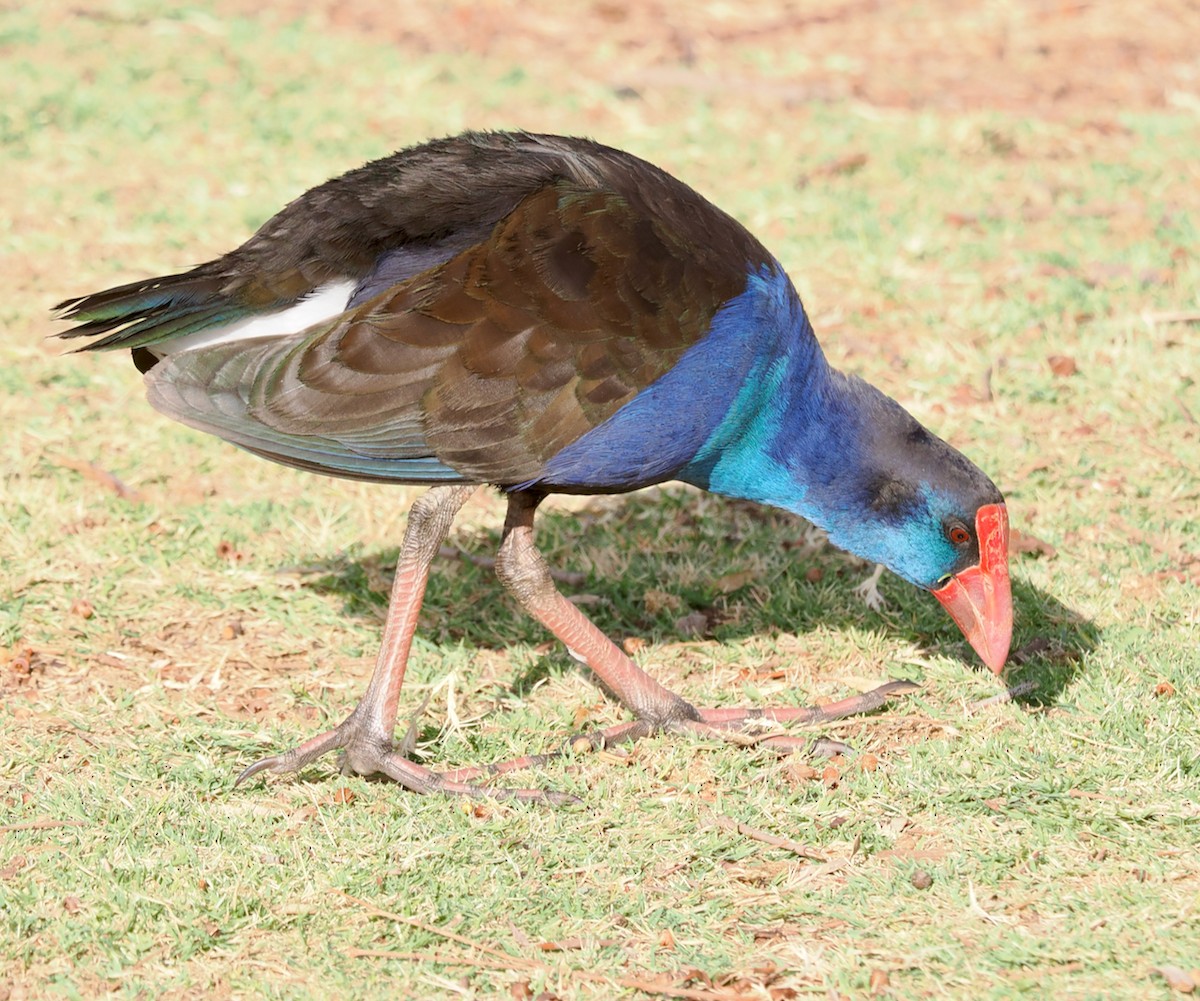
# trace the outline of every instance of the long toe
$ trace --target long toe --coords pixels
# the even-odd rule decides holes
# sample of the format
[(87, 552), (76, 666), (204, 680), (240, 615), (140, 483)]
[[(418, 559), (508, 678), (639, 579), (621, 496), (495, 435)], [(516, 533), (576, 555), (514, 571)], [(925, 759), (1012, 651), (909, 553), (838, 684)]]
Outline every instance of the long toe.
[(294, 773), (330, 751), (345, 747), (353, 738), (355, 731), (355, 718), (353, 714), (336, 727), (279, 754), (259, 759), (241, 772), (234, 781), (235, 788), (258, 773), (268, 771), (281, 774)]
[[(560, 806), (580, 803), (579, 797), (551, 790), (491, 786), (460, 780), (461, 772), (437, 773), (393, 752), (383, 756), (379, 763), (379, 771), (406, 788), (421, 794), (437, 794), (541, 803), (545, 805)], [(525, 767), (526, 759), (516, 759)], [(507, 770), (514, 770), (515, 765)]]
[(759, 721), (789, 722), (807, 724), (817, 724), (835, 721), (846, 717), (865, 714), (881, 708), (890, 698), (919, 690), (920, 686), (912, 681), (897, 679), (860, 694), (820, 706), (699, 709), (699, 722), (734, 730), (740, 729)]
[(819, 744), (814, 744), (811, 736), (783, 733), (772, 725), (780, 723), (820, 724), (875, 711), (883, 706), (890, 698), (918, 690), (920, 686), (911, 681), (895, 680), (864, 693), (821, 706), (697, 709), (698, 719), (682, 719), (673, 721), (665, 727), (673, 731), (717, 738), (737, 746), (769, 748), (781, 753), (803, 750), (820, 755)]

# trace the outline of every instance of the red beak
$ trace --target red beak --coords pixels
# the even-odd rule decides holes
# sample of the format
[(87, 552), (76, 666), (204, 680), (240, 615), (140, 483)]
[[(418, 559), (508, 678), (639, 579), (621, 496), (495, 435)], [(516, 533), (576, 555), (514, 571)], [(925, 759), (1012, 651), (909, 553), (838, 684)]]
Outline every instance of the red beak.
[(1005, 504), (990, 504), (977, 509), (976, 530), (980, 553), (980, 563), (954, 575), (946, 585), (931, 592), (946, 609), (984, 662), (998, 675), (1002, 669), (1010, 647), (1012, 627), (1012, 603), (1007, 561), (1008, 551), (1008, 519)]

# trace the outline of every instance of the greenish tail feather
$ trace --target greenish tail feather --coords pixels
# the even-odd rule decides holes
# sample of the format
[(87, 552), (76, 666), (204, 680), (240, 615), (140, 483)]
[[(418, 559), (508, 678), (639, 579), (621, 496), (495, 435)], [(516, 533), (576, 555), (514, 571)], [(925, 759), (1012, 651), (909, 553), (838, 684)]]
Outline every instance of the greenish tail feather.
[(127, 319), (132, 312), (145, 312), (157, 309), (168, 304), (176, 297), (177, 293), (163, 290), (155, 294), (142, 297), (125, 297), (106, 300), (101, 298), (108, 293), (99, 293), (94, 296), (86, 296), (71, 300), (67, 300), (54, 307), (54, 312), (65, 319), (81, 321), (83, 325), (108, 321), (121, 321)]
[[(234, 321), (248, 314), (244, 312), (230, 309), (226, 306), (191, 309), (184, 313), (177, 313), (164, 317), (149, 316), (136, 319), (129, 325), (85, 346), (78, 350), (108, 350), (116, 348), (135, 348), (154, 344)], [(82, 336), (75, 332), (68, 332), (65, 336)]]
[(217, 276), (189, 272), (142, 282), (129, 284), (61, 302), (53, 309), (57, 317), (78, 324), (58, 335), (64, 339), (99, 338), (79, 349), (84, 351), (140, 347), (233, 321), (249, 312), (239, 309), (221, 290), (222, 280)]
[(189, 286), (193, 288), (201, 284), (193, 274), (180, 274), (122, 285), (62, 301), (54, 307), (54, 312), (65, 319), (79, 319), (85, 321), (99, 321), (122, 317), (133, 311), (153, 309), (180, 298), (187, 298), (185, 291)]

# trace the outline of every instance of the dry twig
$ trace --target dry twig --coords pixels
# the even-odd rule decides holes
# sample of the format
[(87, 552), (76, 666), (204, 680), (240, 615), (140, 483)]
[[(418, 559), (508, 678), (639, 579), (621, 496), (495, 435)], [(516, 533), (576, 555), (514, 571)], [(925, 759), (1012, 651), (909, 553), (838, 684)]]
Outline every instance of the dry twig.
[(721, 814), (712, 814), (709, 819), (716, 826), (742, 835), (756, 841), (789, 851), (798, 856), (821, 862), (827, 861), (825, 857), (813, 849), (791, 839), (773, 834), (740, 822)]
[(87, 826), (86, 821), (64, 820), (58, 820), (50, 818), (43, 818), (35, 820), (15, 823), (0, 826), (0, 833), (5, 833), (30, 830), (45, 830), (63, 827), (80, 827)]
[(92, 462), (67, 456), (51, 456), (48, 460), (60, 467), (77, 471), (87, 479), (97, 483), (111, 490), (121, 499), (134, 503), (141, 502), (144, 498), (140, 492), (130, 487), (114, 474)]
[(1024, 695), (1036, 690), (1038, 686), (1036, 682), (1029, 680), (1015, 685), (996, 695), (972, 703), (966, 708), (970, 714), (988, 707), (1010, 701), (1019, 696)]

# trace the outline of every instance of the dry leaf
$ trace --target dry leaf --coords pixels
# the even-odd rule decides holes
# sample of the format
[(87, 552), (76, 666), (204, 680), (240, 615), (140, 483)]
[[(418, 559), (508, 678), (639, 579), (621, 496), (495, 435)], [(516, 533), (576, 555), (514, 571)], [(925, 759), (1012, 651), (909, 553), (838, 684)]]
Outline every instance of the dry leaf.
[(227, 540), (221, 540), (216, 547), (216, 554), (220, 557), (228, 560), (234, 563), (243, 563), (246, 559), (246, 554)]
[(949, 225), (958, 228), (964, 228), (968, 227), (977, 231), (982, 232), (982, 227), (978, 215), (966, 213), (954, 212), (946, 212), (943, 217), (945, 222)]
[(868, 154), (859, 152), (847, 154), (824, 163), (810, 171), (800, 176), (797, 180), (797, 187), (803, 188), (813, 179), (822, 177), (854, 174), (868, 162)]
[(1052, 544), (1033, 535), (1013, 528), (1010, 532), (1009, 552), (1015, 554), (1027, 554), (1039, 557), (1044, 556), (1048, 558), (1056, 557), (1057, 551)]
[(1182, 993), (1193, 993), (1197, 986), (1197, 979), (1191, 974), (1176, 966), (1170, 965), (1161, 965), (1150, 971), (1162, 976), (1173, 990)]
[(683, 636), (690, 637), (703, 635), (709, 629), (709, 618), (705, 612), (696, 610), (676, 620), (674, 625), (677, 632)]
[(864, 693), (873, 691), (892, 679), (887, 678), (871, 677), (855, 675), (847, 675), (838, 679), (846, 687), (860, 693)]
[(125, 483), (112, 473), (100, 467), (95, 463), (69, 457), (50, 457), (50, 461), (61, 467), (72, 469), (82, 474), (85, 478), (97, 483), (113, 491), (118, 497), (131, 502), (140, 502), (144, 499), (141, 493), (128, 487)]
[(1043, 456), (1032, 459), (1018, 470), (1015, 475), (1018, 480), (1022, 480), (1026, 478), (1031, 474), (1035, 472), (1048, 470), (1052, 468), (1053, 464), (1049, 458)]
[(595, 606), (604, 603), (606, 599), (599, 595), (590, 593), (580, 593), (567, 596), (568, 601), (577, 606)]
[(23, 856), (16, 856), (10, 860), (9, 864), (0, 870), (0, 880), (7, 880), (12, 878), (27, 865), (27, 859)]
[(804, 762), (797, 762), (789, 764), (784, 773), (787, 781), (792, 784), (798, 784), (815, 780), (820, 776), (820, 773), (812, 766)]
[(970, 383), (964, 382), (956, 386), (951, 392), (949, 397), (951, 401), (960, 406), (967, 406), (979, 403), (985, 402), (985, 398), (976, 386)]
[(29, 647), (15, 647), (8, 651), (0, 652), (0, 663), (4, 663), (12, 673), (23, 679), (28, 677), (32, 674), (33, 666), (34, 650)]
[(735, 592), (750, 583), (758, 576), (754, 571), (744, 570), (723, 575), (715, 580), (712, 585), (715, 590), (724, 594)]
[(665, 610), (675, 611), (680, 607), (681, 602), (678, 596), (660, 590), (650, 589), (643, 594), (643, 604), (648, 614), (656, 615)]
[(1012, 662), (1018, 664), (1024, 663), (1036, 656), (1044, 653), (1051, 648), (1051, 642), (1045, 637), (1037, 636), (1032, 638), (1026, 643), (1013, 650), (1009, 657)]
[[(578, 730), (594, 716), (594, 708), (586, 705), (578, 705), (573, 712), (573, 729)], [(590, 748), (590, 741), (588, 745)]]
[(1078, 370), (1077, 364), (1073, 357), (1064, 355), (1051, 355), (1047, 357), (1047, 361), (1052, 373), (1056, 376), (1065, 378), (1077, 374)]

